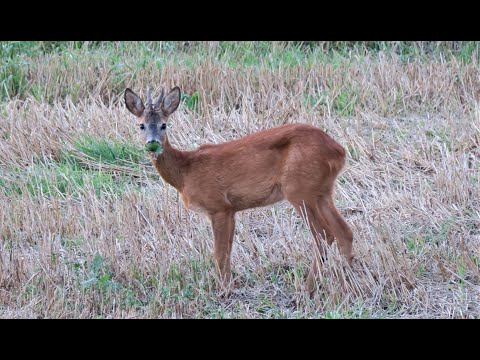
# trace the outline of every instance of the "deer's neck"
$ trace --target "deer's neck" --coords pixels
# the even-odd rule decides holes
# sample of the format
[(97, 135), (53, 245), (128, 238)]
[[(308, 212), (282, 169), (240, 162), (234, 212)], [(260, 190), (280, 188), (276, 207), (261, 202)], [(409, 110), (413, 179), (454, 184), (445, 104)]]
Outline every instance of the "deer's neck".
[(170, 144), (167, 137), (165, 143), (163, 152), (151, 161), (160, 175), (165, 181), (174, 187), (180, 192), (183, 190), (184, 182), (184, 175), (189, 161), (186, 152), (175, 149)]

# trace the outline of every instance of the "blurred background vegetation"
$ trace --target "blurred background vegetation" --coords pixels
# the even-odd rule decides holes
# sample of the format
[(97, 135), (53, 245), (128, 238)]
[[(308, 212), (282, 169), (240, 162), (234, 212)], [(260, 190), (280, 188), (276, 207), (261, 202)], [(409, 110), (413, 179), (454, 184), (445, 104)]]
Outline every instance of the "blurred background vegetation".
[[(297, 65), (310, 66), (320, 63), (338, 64), (347, 61), (361, 62), (365, 58), (374, 61), (383, 57), (394, 57), (403, 63), (431, 61), (446, 62), (455, 61), (467, 64), (479, 62), (479, 42), (467, 41), (425, 41), (421, 42), (401, 41), (390, 42), (382, 41), (366, 41), (360, 42), (346, 41), (240, 42), (219, 42), (173, 41), (159, 42), (53, 41), (2, 41), (0, 45), (0, 101), (17, 97), (24, 98), (30, 95), (39, 100), (47, 101), (68, 95), (75, 99), (92, 91), (82, 80), (61, 86), (64, 72), (86, 70), (93, 67), (98, 74), (108, 73), (104, 86), (113, 94), (121, 93), (124, 89), (126, 81), (135, 81), (137, 75), (156, 67), (157, 71), (167, 64), (174, 64), (181, 67), (194, 68), (206, 60), (238, 68), (253, 66), (265, 68), (293, 67)], [(54, 93), (48, 89), (47, 84), (56, 84)], [(39, 71), (48, 66), (48, 71)]]

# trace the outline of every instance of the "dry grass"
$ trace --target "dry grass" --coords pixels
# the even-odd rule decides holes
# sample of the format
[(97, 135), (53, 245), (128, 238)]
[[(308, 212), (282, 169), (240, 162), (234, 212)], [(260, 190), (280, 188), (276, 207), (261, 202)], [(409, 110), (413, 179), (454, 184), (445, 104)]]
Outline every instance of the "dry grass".
[[(65, 54), (36, 58), (29, 74), (29, 90), (40, 85), (49, 91), (41, 96), (30, 93), (3, 101), (0, 108), (0, 317), (92, 318), (173, 317), (289, 317), (480, 318), (480, 72), (478, 60), (466, 64), (454, 59), (404, 62), (397, 57), (383, 55), (300, 62), (277, 67), (264, 63), (234, 68), (215, 59), (216, 43), (206, 45), (207, 53), (193, 58), (193, 65), (182, 62), (182, 57), (163, 60), (161, 68), (150, 62), (138, 74), (122, 79), (142, 94), (147, 84), (179, 86), (188, 94), (199, 93), (197, 109), (184, 102), (172, 117), (169, 139), (177, 148), (192, 149), (203, 143), (230, 140), (261, 129), (286, 123), (303, 122), (319, 125), (348, 150), (348, 163), (337, 184), (336, 203), (353, 229), (356, 262), (352, 270), (347, 268), (336, 247), (332, 247), (313, 299), (301, 288), (315, 247), (308, 229), (288, 203), (238, 213), (232, 263), (237, 286), (225, 297), (218, 286), (212, 258), (212, 235), (207, 219), (185, 209), (175, 190), (158, 177), (145, 156), (134, 148), (139, 145), (134, 122), (115, 88), (114, 72), (101, 53), (80, 53), (73, 64), (64, 61)], [(104, 138), (111, 148), (127, 148), (109, 159), (104, 149), (94, 149)], [(135, 57), (125, 54), (125, 65)]]

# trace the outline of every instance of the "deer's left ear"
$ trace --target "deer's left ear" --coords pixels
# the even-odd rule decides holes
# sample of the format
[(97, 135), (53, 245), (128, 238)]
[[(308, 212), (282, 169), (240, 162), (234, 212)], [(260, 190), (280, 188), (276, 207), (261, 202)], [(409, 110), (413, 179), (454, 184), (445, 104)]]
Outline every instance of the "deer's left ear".
[(136, 116), (139, 117), (143, 114), (144, 110), (144, 105), (142, 101), (131, 89), (127, 88), (125, 91), (124, 97), (126, 106), (129, 111)]
[(162, 109), (165, 115), (169, 116), (171, 114), (178, 108), (180, 102), (181, 94), (180, 89), (178, 86), (173, 88), (167, 96), (163, 99), (162, 104)]

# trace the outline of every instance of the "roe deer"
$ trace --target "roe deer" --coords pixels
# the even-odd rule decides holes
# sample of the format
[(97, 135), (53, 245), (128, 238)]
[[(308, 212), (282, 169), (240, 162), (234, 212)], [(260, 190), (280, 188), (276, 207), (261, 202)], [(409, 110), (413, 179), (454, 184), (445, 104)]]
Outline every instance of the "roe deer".
[[(146, 104), (128, 87), (124, 95), (127, 109), (136, 116), (140, 131), (154, 166), (164, 180), (178, 190), (186, 207), (201, 211), (207, 214), (211, 222), (214, 236), (214, 259), (223, 283), (229, 283), (231, 276), (230, 261), (235, 223), (235, 212), (247, 209), (269, 205), (287, 199), (305, 221), (305, 215), (322, 258), (325, 254), (320, 236), (324, 236), (329, 245), (337, 238), (340, 249), (350, 266), (353, 258), (352, 249), (353, 233), (335, 207), (333, 197), (335, 181), (345, 162), (344, 148), (319, 128), (304, 124), (291, 124), (265, 130), (226, 143), (202, 145), (195, 151), (181, 151), (172, 147), (168, 140), (167, 133), (168, 118), (179, 106), (181, 95), (179, 87), (174, 87), (167, 96), (163, 87), (160, 97), (154, 104), (148, 88)], [(305, 285), (308, 291), (312, 292), (318, 267), (315, 255)]]

